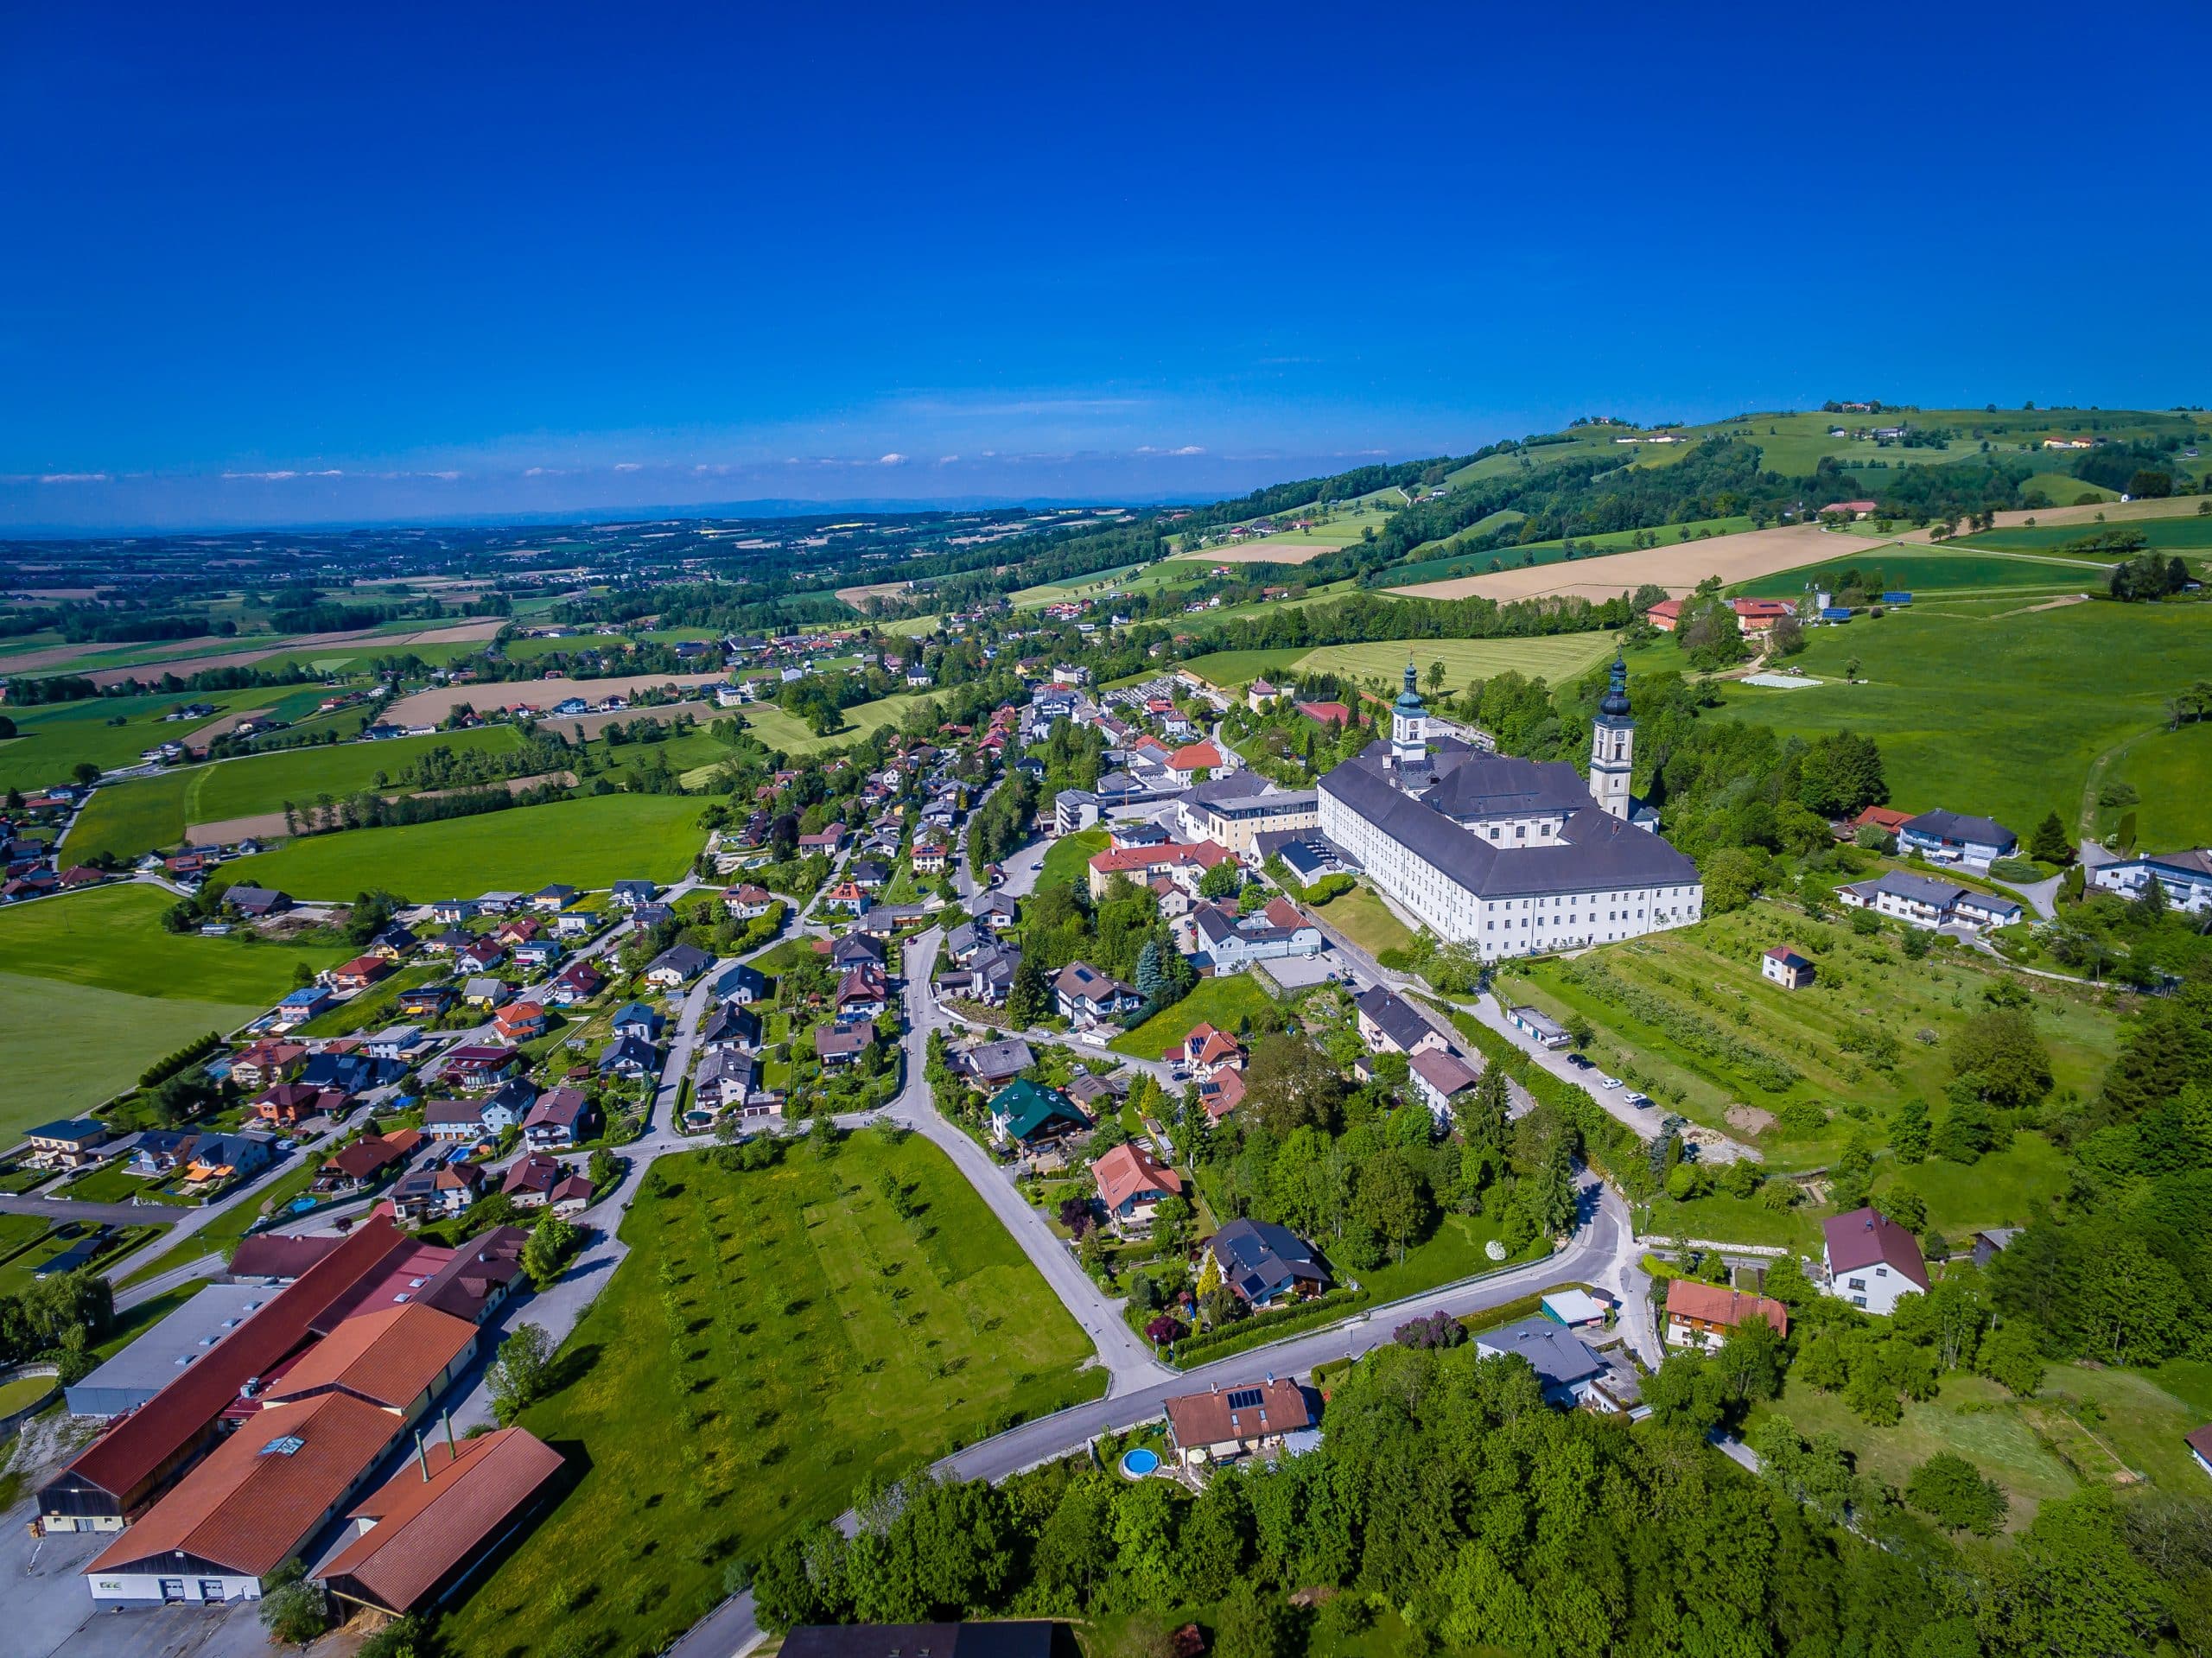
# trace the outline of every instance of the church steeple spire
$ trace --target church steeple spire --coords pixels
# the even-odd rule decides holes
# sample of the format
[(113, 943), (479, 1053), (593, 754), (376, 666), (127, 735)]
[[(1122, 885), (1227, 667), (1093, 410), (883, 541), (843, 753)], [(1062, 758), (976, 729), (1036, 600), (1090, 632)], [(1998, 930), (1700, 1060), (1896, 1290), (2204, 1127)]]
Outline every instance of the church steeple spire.
[(1417, 686), (1417, 670), (1410, 653), (1403, 678), (1403, 687), (1393, 707), (1392, 746), (1394, 764), (1402, 768), (1416, 765), (1427, 759), (1427, 715)]
[(1634, 730), (1627, 690), (1625, 661), (1617, 650), (1616, 660), (1610, 668), (1608, 687), (1593, 721), (1590, 793), (1603, 810), (1618, 818), (1627, 819), (1632, 809), (1630, 789)]

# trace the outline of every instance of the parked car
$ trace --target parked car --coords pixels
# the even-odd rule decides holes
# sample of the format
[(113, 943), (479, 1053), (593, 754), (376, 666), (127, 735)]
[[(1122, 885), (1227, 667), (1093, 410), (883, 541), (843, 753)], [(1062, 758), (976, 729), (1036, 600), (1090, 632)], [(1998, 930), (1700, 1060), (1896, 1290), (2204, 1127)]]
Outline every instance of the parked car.
[(1627, 1102), (1632, 1105), (1642, 1107), (1649, 1105), (1651, 1102), (1648, 1096), (1639, 1091), (1630, 1090), (1624, 1096)]
[(1579, 1070), (1590, 1070), (1594, 1068), (1593, 1064), (1586, 1056), (1578, 1052), (1572, 1052), (1566, 1056), (1567, 1063)]
[(1599, 1079), (1601, 1086), (1606, 1089), (1617, 1089), (1622, 1086), (1620, 1079), (1611, 1076), (1602, 1076)]

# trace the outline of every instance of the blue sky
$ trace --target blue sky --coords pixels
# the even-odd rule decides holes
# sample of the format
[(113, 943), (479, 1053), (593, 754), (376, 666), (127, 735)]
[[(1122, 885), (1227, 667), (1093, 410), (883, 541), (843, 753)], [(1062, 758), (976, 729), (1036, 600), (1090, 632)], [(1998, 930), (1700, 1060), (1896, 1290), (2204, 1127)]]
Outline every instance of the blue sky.
[(2195, 85), (2211, 31), (2201, 6), (2148, 4), (2091, 18), (2077, 9), (1519, 7), (1430, 10), (936, 8), (19, 7), (1, 57), (0, 526), (90, 528), (451, 517), (754, 499), (1168, 497), (1231, 490), (1378, 456), (1458, 452), (1592, 411), (1691, 418), (1865, 394), (1900, 400), (2160, 405), (2204, 400), (2212, 346), (2196, 277), (2207, 267)]

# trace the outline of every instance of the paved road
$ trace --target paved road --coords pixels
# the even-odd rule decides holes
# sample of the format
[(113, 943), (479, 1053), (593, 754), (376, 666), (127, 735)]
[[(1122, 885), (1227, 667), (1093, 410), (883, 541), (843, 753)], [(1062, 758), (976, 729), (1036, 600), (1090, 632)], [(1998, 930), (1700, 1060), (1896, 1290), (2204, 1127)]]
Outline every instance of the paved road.
[(1109, 1377), (1109, 1395), (1154, 1382), (1170, 1373), (1121, 1318), (1120, 1303), (1107, 1297), (1081, 1267), (1041, 1215), (1022, 1197), (1007, 1176), (967, 1133), (938, 1114), (925, 1074), (930, 1032), (950, 1027), (953, 1020), (929, 994), (929, 982), (942, 936), (935, 928), (908, 943), (905, 950), (906, 1083), (885, 1115), (925, 1135), (947, 1153), (1021, 1247), (1062, 1301), (1090, 1336)]
[[(1358, 1356), (1389, 1341), (1399, 1324), (1440, 1311), (1459, 1318), (1487, 1311), (1565, 1281), (1605, 1285), (1624, 1261), (1632, 1267), (1637, 1253), (1626, 1205), (1609, 1188), (1586, 1176), (1582, 1187), (1582, 1223), (1567, 1246), (1545, 1260), (1469, 1285), (1434, 1292), (1370, 1311), (1340, 1325), (1310, 1333), (1028, 1422), (956, 1453), (935, 1464), (936, 1472), (963, 1478), (1000, 1480), (1033, 1466), (1080, 1451), (1102, 1433), (1120, 1432), (1161, 1415), (1166, 1398), (1268, 1375), (1308, 1376), (1319, 1363)], [(726, 1658), (746, 1652), (763, 1638), (750, 1592), (727, 1600), (671, 1648), (671, 1658)], [(855, 1518), (849, 1514), (839, 1521), (849, 1533)]]
[(220, 1253), (211, 1253), (126, 1289), (117, 1290), (114, 1298), (114, 1308), (120, 1312), (200, 1280), (212, 1278), (223, 1270), (226, 1263)]

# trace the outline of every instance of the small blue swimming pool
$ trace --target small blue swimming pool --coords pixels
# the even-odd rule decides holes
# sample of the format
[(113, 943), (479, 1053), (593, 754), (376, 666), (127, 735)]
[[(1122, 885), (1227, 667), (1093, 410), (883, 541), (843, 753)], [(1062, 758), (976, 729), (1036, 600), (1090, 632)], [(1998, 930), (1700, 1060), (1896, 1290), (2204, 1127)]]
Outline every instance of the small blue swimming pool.
[(1127, 1452), (1119, 1462), (1120, 1470), (1125, 1477), (1134, 1479), (1149, 1476), (1158, 1470), (1160, 1460), (1157, 1453), (1148, 1448), (1138, 1447)]

